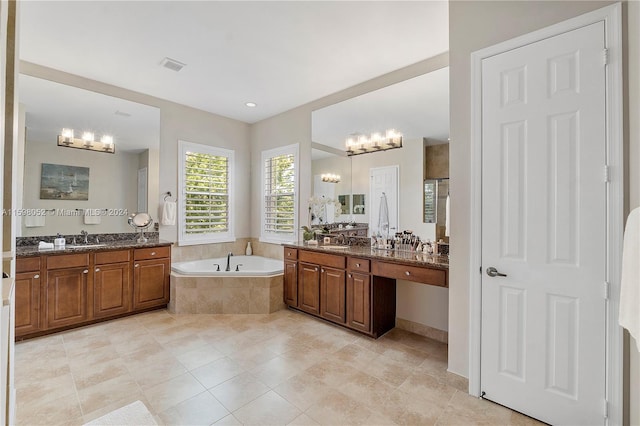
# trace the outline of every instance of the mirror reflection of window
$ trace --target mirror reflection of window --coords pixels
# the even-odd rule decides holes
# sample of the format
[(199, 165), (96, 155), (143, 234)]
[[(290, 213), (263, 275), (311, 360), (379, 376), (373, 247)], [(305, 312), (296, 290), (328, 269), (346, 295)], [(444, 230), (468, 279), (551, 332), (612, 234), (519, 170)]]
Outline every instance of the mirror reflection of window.
[(437, 180), (433, 179), (428, 179), (424, 181), (424, 223), (436, 223), (437, 217)]
[(365, 195), (363, 194), (353, 194), (353, 214), (365, 215)]

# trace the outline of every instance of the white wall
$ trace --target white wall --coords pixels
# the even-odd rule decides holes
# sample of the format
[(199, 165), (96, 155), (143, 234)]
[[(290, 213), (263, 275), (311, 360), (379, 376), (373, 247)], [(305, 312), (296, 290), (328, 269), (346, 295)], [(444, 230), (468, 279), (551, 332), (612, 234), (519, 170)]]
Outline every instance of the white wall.
[[(49, 143), (37, 142), (26, 140), (25, 149), (23, 188), (19, 188), (23, 193), (23, 209), (62, 209), (66, 210), (81, 209), (126, 209), (122, 214), (118, 211), (116, 215), (101, 217), (100, 225), (85, 225), (81, 216), (46, 215), (44, 227), (25, 227), (24, 219), (22, 223), (21, 236), (27, 236), (65, 234), (79, 234), (80, 230), (85, 229), (91, 234), (98, 233), (91, 228), (99, 229), (100, 233), (133, 232), (127, 223), (128, 214), (135, 212), (137, 204), (137, 174), (139, 155), (123, 152), (108, 154), (85, 150), (59, 147), (53, 141)], [(40, 183), (42, 163), (46, 163), (89, 168), (89, 197), (88, 201), (70, 200), (40, 200)]]

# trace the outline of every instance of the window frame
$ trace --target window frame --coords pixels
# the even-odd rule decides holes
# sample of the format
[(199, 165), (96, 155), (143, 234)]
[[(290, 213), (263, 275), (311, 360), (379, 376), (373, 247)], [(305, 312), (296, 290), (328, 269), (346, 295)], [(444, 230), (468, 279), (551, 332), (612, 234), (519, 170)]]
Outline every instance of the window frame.
[[(299, 143), (266, 150), (261, 151), (261, 163), (260, 168), (261, 178), (260, 195), (261, 217), (261, 231), (259, 241), (261, 242), (277, 244), (297, 242), (299, 233), (299, 178), (300, 174), (299, 151)], [(266, 219), (265, 190), (266, 186), (265, 167), (265, 163), (267, 159), (271, 159), (283, 155), (293, 155), (294, 161), (294, 197), (293, 232), (282, 235), (266, 231)]]
[[(233, 150), (179, 140), (178, 143), (178, 187), (179, 191), (178, 204), (178, 245), (180, 246), (227, 242), (236, 242), (235, 231), (234, 209), (235, 201), (235, 150)], [(185, 171), (186, 165), (185, 157), (187, 152), (195, 152), (201, 154), (226, 157), (228, 162), (227, 185), (228, 197), (227, 232), (209, 233), (200, 235), (186, 234), (186, 217), (185, 213), (186, 203), (185, 193), (186, 189)]]

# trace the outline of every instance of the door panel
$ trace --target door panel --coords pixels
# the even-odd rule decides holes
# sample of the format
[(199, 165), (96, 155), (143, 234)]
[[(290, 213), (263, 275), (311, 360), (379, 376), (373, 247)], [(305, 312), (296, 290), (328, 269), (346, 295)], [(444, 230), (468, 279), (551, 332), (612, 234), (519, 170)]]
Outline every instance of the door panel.
[(169, 300), (169, 281), (170, 259), (157, 259), (155, 260), (146, 260), (136, 261), (134, 265), (134, 295), (133, 299), (134, 309), (143, 309), (153, 307), (166, 305)]
[(297, 270), (297, 262), (284, 261), (284, 293), (283, 291), (284, 298), (284, 303), (290, 306), (297, 306), (298, 296), (297, 285), (298, 287)]
[[(602, 175), (605, 164), (605, 108), (604, 23), (598, 23), (482, 60), (482, 69), (482, 300), (481, 387), (487, 398), (552, 424), (603, 424), (605, 392), (605, 302), (602, 288), (606, 277), (606, 184)], [(506, 276), (487, 276), (488, 267), (494, 267)]]
[[(399, 166), (390, 166), (370, 169), (370, 191), (369, 228), (372, 236), (378, 233), (384, 236), (393, 235), (398, 232), (399, 226), (399, 185)], [(383, 192), (385, 195), (388, 208), (388, 229), (379, 229), (381, 205)]]
[(348, 274), (347, 281), (346, 296), (347, 314), (347, 325), (360, 331), (371, 332), (371, 280), (369, 275), (354, 272)]
[(321, 315), (330, 320), (341, 323), (345, 323), (346, 318), (345, 311), (345, 271), (326, 267), (321, 267)]
[(88, 269), (82, 267), (75, 268), (55, 270), (47, 272), (47, 305), (46, 328), (52, 328), (73, 325), (87, 320), (88, 318), (86, 307), (87, 305), (87, 291)]
[(15, 332), (17, 336), (35, 332), (40, 330), (40, 277), (39, 272), (28, 272), (16, 274), (15, 285)]
[(94, 277), (94, 317), (98, 318), (125, 313), (129, 312), (131, 303), (130, 281), (129, 277), (130, 273), (130, 262), (123, 262), (114, 264), (102, 265), (96, 265)]
[(298, 308), (305, 311), (319, 315), (320, 313), (320, 273), (318, 265), (310, 264), (299, 262), (298, 293)]

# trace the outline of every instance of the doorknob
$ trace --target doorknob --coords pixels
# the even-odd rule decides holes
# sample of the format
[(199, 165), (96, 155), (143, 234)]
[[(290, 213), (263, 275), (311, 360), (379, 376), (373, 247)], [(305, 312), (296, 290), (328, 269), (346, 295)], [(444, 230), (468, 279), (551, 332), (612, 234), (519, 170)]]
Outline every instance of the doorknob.
[(505, 274), (503, 274), (497, 271), (497, 269), (493, 267), (489, 267), (486, 271), (487, 275), (491, 277), (507, 277), (507, 275)]

